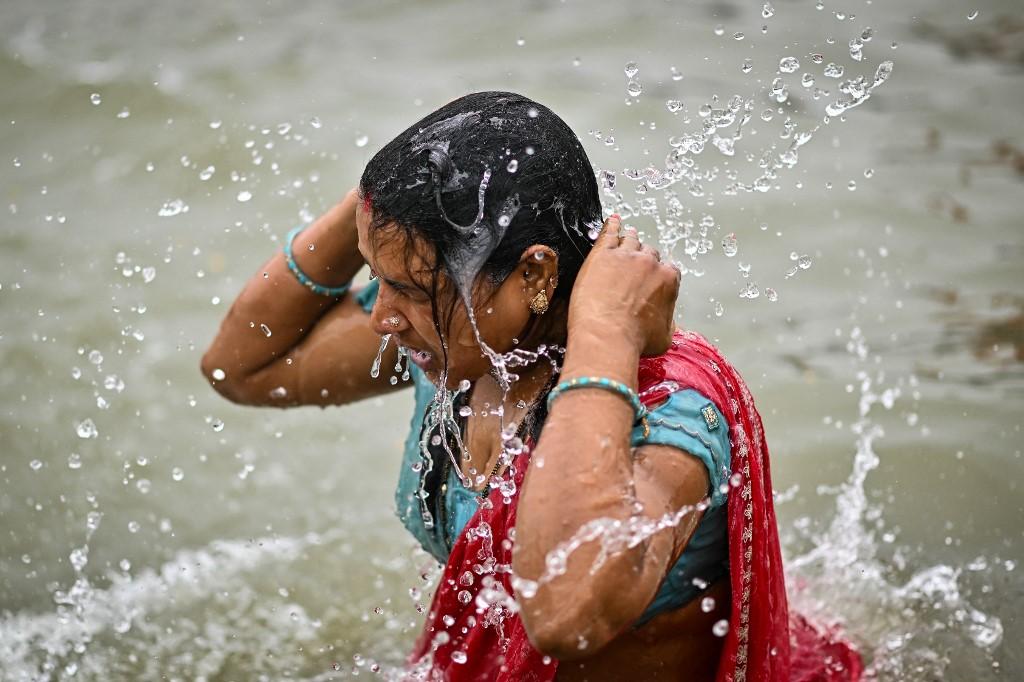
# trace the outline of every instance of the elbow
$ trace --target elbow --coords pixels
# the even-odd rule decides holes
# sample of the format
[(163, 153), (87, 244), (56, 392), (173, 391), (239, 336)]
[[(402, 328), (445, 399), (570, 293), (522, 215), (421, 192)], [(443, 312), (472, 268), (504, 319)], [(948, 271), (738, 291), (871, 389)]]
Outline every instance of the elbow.
[(614, 639), (619, 630), (600, 612), (593, 612), (588, 609), (572, 610), (533, 610), (526, 608), (521, 614), (524, 628), (531, 643), (540, 653), (558, 660), (567, 661), (585, 658), (593, 655)]

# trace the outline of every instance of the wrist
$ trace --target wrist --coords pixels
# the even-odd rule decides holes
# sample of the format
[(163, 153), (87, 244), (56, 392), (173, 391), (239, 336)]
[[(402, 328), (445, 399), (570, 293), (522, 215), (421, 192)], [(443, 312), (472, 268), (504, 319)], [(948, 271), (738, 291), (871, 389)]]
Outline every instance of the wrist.
[(355, 226), (354, 213), (344, 201), (334, 207), (296, 235), (291, 245), (293, 259), (312, 280), (327, 287), (341, 286), (351, 281), (365, 263), (357, 248), (358, 238)]
[(563, 364), (561, 375), (563, 379), (571, 379), (580, 376), (602, 376), (622, 383), (636, 390), (637, 371), (640, 355), (639, 345), (628, 335), (608, 326), (586, 323), (571, 327), (568, 333), (565, 358)]

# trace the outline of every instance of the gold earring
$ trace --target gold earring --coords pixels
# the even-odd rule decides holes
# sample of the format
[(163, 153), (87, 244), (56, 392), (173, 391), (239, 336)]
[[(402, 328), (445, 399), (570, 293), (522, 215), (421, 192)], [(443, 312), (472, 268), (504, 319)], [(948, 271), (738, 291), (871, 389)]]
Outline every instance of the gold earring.
[(549, 302), (545, 291), (541, 290), (532, 299), (529, 305), (530, 309), (534, 314), (543, 315), (548, 310)]

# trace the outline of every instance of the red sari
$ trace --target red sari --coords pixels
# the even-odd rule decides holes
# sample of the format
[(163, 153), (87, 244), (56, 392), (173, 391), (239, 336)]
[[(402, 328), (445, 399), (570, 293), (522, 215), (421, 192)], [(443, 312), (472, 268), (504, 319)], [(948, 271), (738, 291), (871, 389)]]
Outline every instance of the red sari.
[[(638, 371), (640, 394), (645, 405), (656, 405), (672, 392), (693, 388), (708, 398), (725, 417), (730, 429), (732, 483), (728, 505), (729, 562), (732, 600), (730, 617), (717, 675), (717, 682), (857, 682), (863, 668), (859, 654), (833, 631), (819, 629), (800, 616), (789, 616), (773, 501), (768, 456), (761, 420), (744, 381), (707, 341), (693, 332), (677, 332), (669, 351), (660, 357), (642, 359)], [(409, 660), (418, 678), (452, 681), (549, 681), (555, 678), (558, 662), (539, 653), (530, 643), (518, 612), (511, 585), (512, 542), (508, 535), (515, 525), (518, 494), (530, 459), (527, 447), (511, 465), (505, 487), (492, 491), (455, 543), (434, 596), (425, 627)]]

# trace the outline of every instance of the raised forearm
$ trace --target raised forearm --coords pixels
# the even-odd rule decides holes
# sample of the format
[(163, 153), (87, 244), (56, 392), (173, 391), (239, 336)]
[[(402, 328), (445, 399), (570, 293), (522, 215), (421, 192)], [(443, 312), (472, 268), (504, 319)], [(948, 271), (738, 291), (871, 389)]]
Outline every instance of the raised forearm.
[[(629, 514), (633, 486), (630, 435), (635, 416), (629, 403), (620, 396), (598, 388), (579, 388), (562, 393), (554, 402), (539, 441), (534, 450), (529, 484), (525, 489), (518, 516), (521, 532), (530, 534), (529, 551), (522, 551), (526, 570), (543, 567), (542, 549), (549, 549), (570, 538), (581, 524), (598, 517), (626, 518)], [(576, 329), (569, 335), (561, 380), (584, 376), (602, 376), (622, 382), (635, 390), (639, 353), (634, 345), (618, 336), (600, 332), (594, 325)]]
[[(518, 575), (535, 581), (545, 573), (548, 554), (570, 540), (588, 524), (597, 520), (626, 521), (636, 513), (636, 484), (630, 437), (635, 418), (632, 406), (621, 397), (603, 389), (583, 388), (567, 391), (556, 399), (532, 457), (532, 462), (517, 515), (517, 546), (514, 569)], [(563, 380), (581, 376), (602, 376), (623, 382), (635, 390), (639, 351), (620, 336), (597, 332), (596, 328), (583, 328), (570, 335), (562, 375)], [(583, 594), (591, 591), (584, 583), (601, 581), (605, 572), (593, 573), (579, 562), (594, 558), (601, 543), (591, 543), (577, 551), (566, 578), (553, 580), (537, 595), (536, 609), (545, 610), (545, 601), (559, 602), (570, 582)], [(643, 561), (643, 545), (609, 558), (606, 569), (640, 568)]]
[[(241, 380), (283, 356), (301, 340), (334, 303), (336, 299), (319, 295), (302, 285), (288, 269), (283, 252), (279, 251), (251, 277), (231, 307), (202, 361), (203, 373), (216, 382), (231, 382)], [(338, 286), (350, 280), (364, 264), (356, 245), (355, 210), (356, 194), (352, 192), (296, 237), (293, 246), (293, 255), (300, 268), (314, 281), (327, 286)]]

